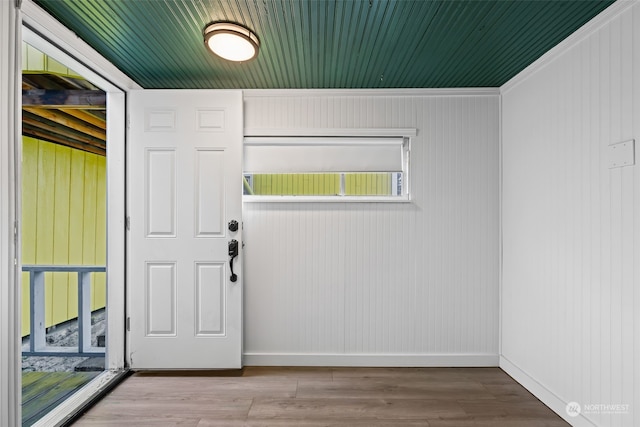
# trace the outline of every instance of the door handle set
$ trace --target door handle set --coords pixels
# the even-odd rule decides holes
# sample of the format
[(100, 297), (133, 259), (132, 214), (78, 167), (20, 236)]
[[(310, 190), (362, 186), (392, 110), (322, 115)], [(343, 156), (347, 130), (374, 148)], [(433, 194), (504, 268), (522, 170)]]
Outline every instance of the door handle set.
[[(230, 280), (232, 282), (236, 282), (238, 278), (237, 274), (234, 273), (233, 267), (233, 263), (234, 259), (238, 256), (239, 252), (239, 244), (236, 239), (232, 239), (232, 240), (228, 242), (228, 252), (230, 259), (229, 264), (230, 262), (230, 269), (231, 273)], [(231, 232), (235, 232), (238, 230), (239, 226), (238, 222), (235, 220), (231, 220), (228, 224), (228, 228)]]
[(232, 239), (228, 244), (230, 260), (230, 268), (231, 272), (230, 281), (232, 282), (236, 282), (237, 280), (237, 276), (234, 272), (233, 269), (233, 265), (234, 257), (235, 259), (238, 255), (238, 241), (234, 239)]

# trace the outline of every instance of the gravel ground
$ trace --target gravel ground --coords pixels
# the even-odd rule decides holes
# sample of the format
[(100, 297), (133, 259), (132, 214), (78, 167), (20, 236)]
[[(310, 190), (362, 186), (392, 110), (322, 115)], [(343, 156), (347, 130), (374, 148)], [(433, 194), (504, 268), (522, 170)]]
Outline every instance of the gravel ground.
[[(74, 371), (78, 365), (90, 358), (82, 357), (60, 357), (38, 356), (22, 356), (22, 372), (36, 371), (45, 372), (67, 372)], [(71, 321), (48, 328), (46, 339), (49, 346), (77, 346), (78, 338), (78, 327), (76, 321)], [(92, 313), (92, 346), (97, 346), (97, 336), (105, 334), (106, 329), (105, 312), (103, 309)], [(22, 342), (23, 350), (28, 350), (29, 346), (29, 340), (27, 336)]]

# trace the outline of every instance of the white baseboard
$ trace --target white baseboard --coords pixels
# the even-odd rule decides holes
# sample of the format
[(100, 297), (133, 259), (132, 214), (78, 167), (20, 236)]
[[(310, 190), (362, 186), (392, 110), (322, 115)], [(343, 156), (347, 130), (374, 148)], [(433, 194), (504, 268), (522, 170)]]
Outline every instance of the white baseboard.
[(339, 366), (354, 367), (497, 367), (499, 363), (499, 356), (495, 354), (405, 354), (341, 354), (279, 353), (244, 353), (243, 358), (244, 366), (328, 366), (335, 367)]
[(529, 391), (547, 406), (555, 412), (567, 422), (575, 427), (596, 427), (598, 426), (581, 414), (575, 417), (568, 416), (566, 409), (568, 402), (566, 402), (550, 390), (530, 376), (524, 371), (503, 356), (500, 356), (499, 363), (500, 368)]

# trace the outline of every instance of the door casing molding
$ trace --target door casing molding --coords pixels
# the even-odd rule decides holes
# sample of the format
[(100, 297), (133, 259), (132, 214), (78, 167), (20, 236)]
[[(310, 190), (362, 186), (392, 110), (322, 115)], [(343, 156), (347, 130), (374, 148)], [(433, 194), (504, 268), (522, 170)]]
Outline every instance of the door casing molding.
[(16, 191), (20, 184), (16, 171), (20, 160), (19, 143), (21, 115), (19, 86), (21, 61), (20, 51), (21, 39), (21, 13), (13, 1), (0, 1), (0, 65), (0, 98), (5, 106), (0, 111), (0, 426), (19, 425), (21, 418), (21, 385), (19, 325), (20, 321), (20, 297), (16, 280), (19, 257), (19, 225), (16, 221), (20, 194)]

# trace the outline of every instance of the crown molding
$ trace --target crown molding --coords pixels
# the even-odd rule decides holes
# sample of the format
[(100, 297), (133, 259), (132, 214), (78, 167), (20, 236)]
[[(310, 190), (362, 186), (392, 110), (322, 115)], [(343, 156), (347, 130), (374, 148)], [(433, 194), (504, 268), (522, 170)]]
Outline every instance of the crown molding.
[(383, 88), (379, 89), (247, 89), (243, 90), (243, 97), (248, 98), (273, 97), (354, 97), (363, 96), (372, 97), (453, 97), (458, 96), (462, 97), (477, 96), (498, 96), (500, 92), (499, 88), (406, 88), (390, 89)]

